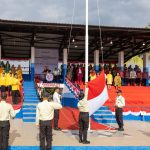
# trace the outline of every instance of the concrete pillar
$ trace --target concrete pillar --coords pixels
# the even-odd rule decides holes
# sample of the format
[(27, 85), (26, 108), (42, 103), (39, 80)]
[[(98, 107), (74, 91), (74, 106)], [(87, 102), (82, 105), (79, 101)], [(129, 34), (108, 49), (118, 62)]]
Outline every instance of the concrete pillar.
[(32, 46), (31, 49), (31, 80), (34, 80), (35, 68), (35, 47)]
[(124, 65), (124, 51), (122, 51), (118, 53), (118, 67), (120, 67), (123, 71), (124, 67), (123, 69)]
[(2, 46), (0, 44), (0, 61), (2, 57)]
[[(144, 53), (143, 56), (143, 71), (146, 71), (148, 75), (149, 71), (148, 63), (149, 61), (149, 56), (148, 52), (146, 53)], [(146, 82), (146, 86), (148, 86), (149, 85), (148, 78), (147, 78)]]
[(65, 78), (67, 74), (67, 70), (68, 58), (68, 52), (67, 48), (64, 48), (63, 51), (63, 68), (62, 66), (63, 70), (63, 83), (65, 80)]
[(94, 68), (96, 72), (99, 72), (99, 50), (95, 50), (94, 53)]
[[(118, 54), (118, 67), (120, 67), (121, 71), (124, 71), (124, 51), (120, 51)], [(122, 85), (124, 85), (124, 78), (122, 78)]]

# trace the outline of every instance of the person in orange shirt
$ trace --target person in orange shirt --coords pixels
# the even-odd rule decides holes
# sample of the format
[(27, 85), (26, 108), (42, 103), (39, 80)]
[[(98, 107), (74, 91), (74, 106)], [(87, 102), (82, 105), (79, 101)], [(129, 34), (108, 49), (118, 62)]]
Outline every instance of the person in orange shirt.
[(4, 71), (1, 75), (0, 79), (1, 93), (4, 92), (6, 92), (6, 80), (5, 73)]
[(121, 80), (122, 82), (120, 74), (118, 72), (114, 79), (114, 85), (117, 90), (121, 87)]

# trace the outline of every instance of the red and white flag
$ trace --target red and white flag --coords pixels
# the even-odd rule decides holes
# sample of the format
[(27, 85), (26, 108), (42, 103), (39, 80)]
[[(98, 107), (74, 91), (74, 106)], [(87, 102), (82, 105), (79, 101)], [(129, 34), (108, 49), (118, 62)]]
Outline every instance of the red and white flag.
[(96, 111), (109, 99), (108, 94), (106, 83), (105, 75), (104, 73), (104, 69), (99, 76), (95, 79), (89, 82), (88, 81), (88, 85), (89, 91), (88, 96), (89, 112), (90, 116)]

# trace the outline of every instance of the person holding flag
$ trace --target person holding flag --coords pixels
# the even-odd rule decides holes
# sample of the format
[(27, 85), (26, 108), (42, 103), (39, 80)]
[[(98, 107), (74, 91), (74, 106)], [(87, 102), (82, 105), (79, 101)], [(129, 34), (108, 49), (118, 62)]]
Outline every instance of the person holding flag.
[(85, 95), (82, 91), (79, 96), (79, 100), (78, 105), (77, 105), (80, 112), (79, 117), (79, 143), (88, 144), (90, 144), (90, 141), (87, 140), (87, 133), (89, 126), (89, 115), (88, 100), (87, 102), (88, 96), (88, 85), (89, 84), (85, 83)]

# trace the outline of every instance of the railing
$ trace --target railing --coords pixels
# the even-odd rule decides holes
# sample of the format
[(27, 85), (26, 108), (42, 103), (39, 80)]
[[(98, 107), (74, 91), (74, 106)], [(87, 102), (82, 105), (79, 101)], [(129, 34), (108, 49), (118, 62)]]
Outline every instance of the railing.
[(80, 89), (79, 88), (75, 86), (75, 84), (71, 82), (67, 77), (66, 79), (66, 83), (70, 88), (73, 92), (76, 98), (79, 97), (80, 91)]

